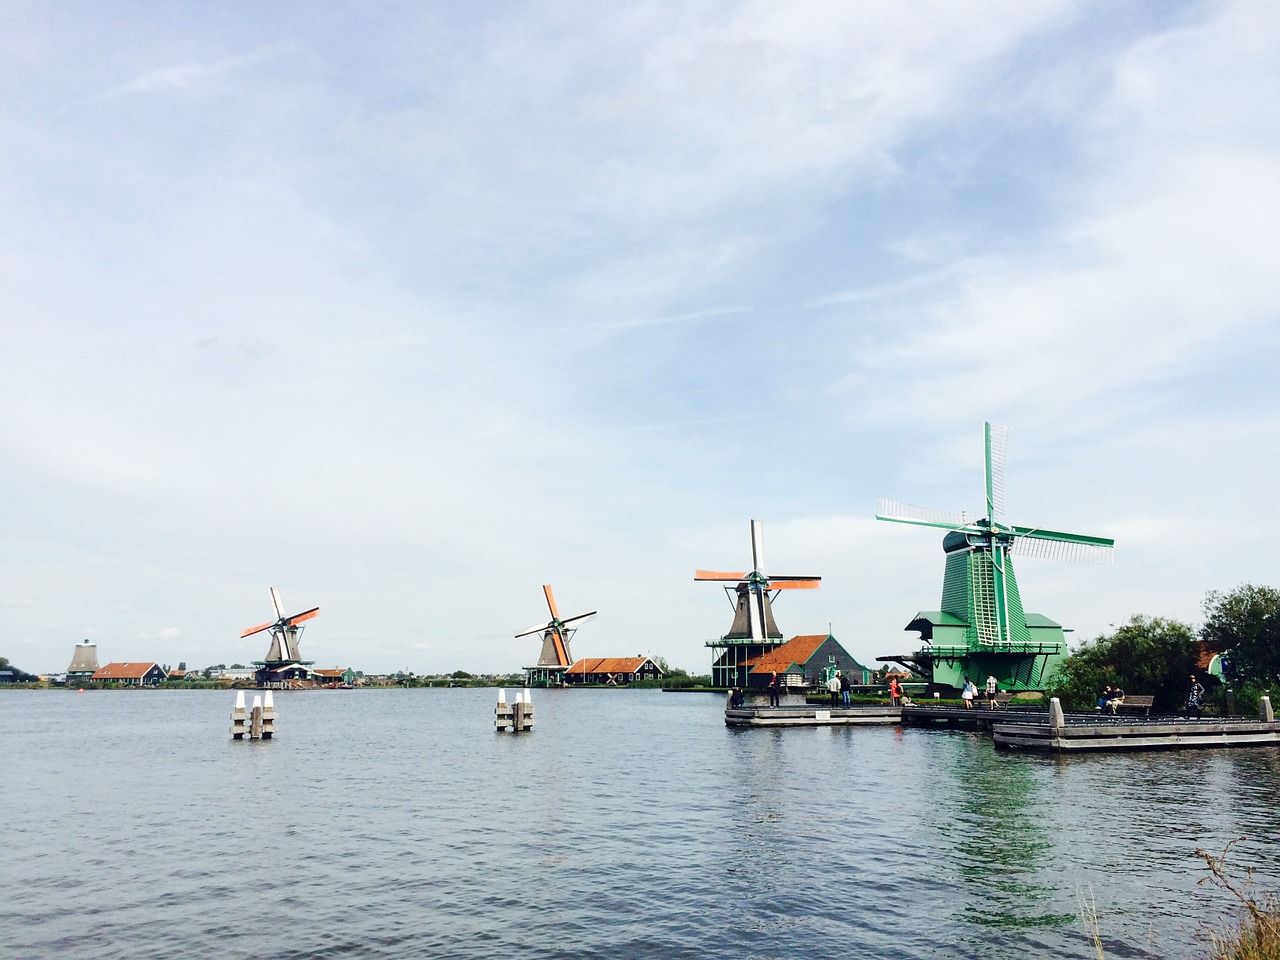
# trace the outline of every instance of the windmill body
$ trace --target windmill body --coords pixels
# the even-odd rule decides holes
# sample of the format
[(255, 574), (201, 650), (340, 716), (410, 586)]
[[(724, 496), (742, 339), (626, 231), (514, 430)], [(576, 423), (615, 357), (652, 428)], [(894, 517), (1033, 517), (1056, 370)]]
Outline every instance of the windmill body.
[(563, 686), (565, 673), (574, 661), (571, 654), (570, 641), (578, 627), (569, 625), (579, 623), (595, 615), (596, 610), (563, 619), (559, 616), (551, 585), (544, 585), (543, 589), (550, 616), (549, 621), (517, 633), (516, 638), (537, 634), (542, 634), (542, 645), (537, 664), (525, 668), (527, 686)]
[(718, 651), (712, 666), (712, 686), (746, 688), (751, 674), (751, 668), (760, 657), (783, 643), (783, 637), (774, 619), (772, 604), (779, 591), (787, 589), (816, 589), (820, 583), (821, 577), (791, 575), (767, 576), (763, 571), (763, 524), (751, 519), (752, 567), (751, 571), (723, 572), (696, 570), (694, 581), (722, 582), (734, 605), (734, 618), (729, 631), (720, 639), (707, 642), (707, 646)]
[(918, 612), (905, 629), (919, 631), (925, 647), (912, 654), (877, 658), (883, 662), (899, 662), (930, 678), (934, 687), (959, 689), (966, 677), (980, 686), (987, 676), (995, 676), (1003, 690), (1043, 690), (1067, 654), (1063, 626), (1043, 615), (1025, 612), (1013, 564), (1014, 554), (1109, 564), (1114, 540), (1008, 524), (1003, 521), (1004, 457), (1007, 429), (988, 423), (984, 425), (986, 497), (986, 517), (976, 520), (964, 513), (946, 513), (881, 499), (876, 519), (948, 530), (942, 541), (945, 558), (941, 610)]
[(255, 680), (259, 686), (281, 688), (291, 686), (310, 677), (310, 666), (314, 661), (303, 660), (299, 648), (299, 641), (306, 622), (318, 615), (319, 607), (312, 608), (293, 615), (286, 615), (278, 588), (271, 586), (270, 591), (277, 618), (242, 631), (241, 639), (266, 631), (272, 639), (266, 657), (260, 661), (254, 661), (255, 671)]

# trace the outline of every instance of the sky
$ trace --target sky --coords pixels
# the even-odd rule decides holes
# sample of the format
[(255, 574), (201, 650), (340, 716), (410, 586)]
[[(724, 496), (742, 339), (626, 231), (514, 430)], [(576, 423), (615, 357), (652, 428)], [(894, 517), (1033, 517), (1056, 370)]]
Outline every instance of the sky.
[(572, 641), (575, 656), (651, 655), (702, 674), (733, 613), (721, 586), (693, 581), (693, 570), (750, 567), (749, 520), (763, 522), (765, 573), (822, 576), (821, 589), (781, 595), (774, 612), (784, 636), (831, 631), (864, 664), (919, 646), (905, 624), (941, 599), (942, 531), (875, 521), (877, 497), (982, 515), (983, 421), (1008, 426), (1007, 518), (1014, 523), (1116, 538), (1113, 566), (1024, 558), (1017, 567), (1025, 607), (1064, 623), (1074, 646), (1142, 613), (1200, 623), (1205, 593), (1249, 582), (1277, 585), (1280, 311), (1280, 10), (1266, 2), (767, 2), (43, 3), (11, 0), (0, 11), (0, 652), (26, 671), (64, 671), (79, 640), (97, 642), (100, 660), (243, 664), (266, 655), (268, 640), (239, 633), (272, 617), (271, 585), (294, 612), (319, 605), (300, 647), (319, 666), (425, 673), (514, 671), (537, 660), (541, 639), (513, 635), (547, 619), (541, 584), (552, 584), (563, 616), (597, 610)]

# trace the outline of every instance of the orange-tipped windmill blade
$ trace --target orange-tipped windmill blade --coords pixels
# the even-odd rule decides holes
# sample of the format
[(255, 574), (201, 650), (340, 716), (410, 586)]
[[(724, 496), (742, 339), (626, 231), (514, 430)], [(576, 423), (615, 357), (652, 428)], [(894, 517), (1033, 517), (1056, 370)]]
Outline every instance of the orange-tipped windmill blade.
[(270, 621), (245, 630), (241, 634), (241, 639), (260, 632), (273, 626), (276, 621)]
[(741, 572), (720, 572), (704, 570), (695, 570), (694, 581), (719, 581), (736, 582), (744, 580), (747, 575), (745, 571)]
[(284, 621), (284, 626), (291, 626), (311, 619), (318, 615), (319, 608), (317, 607), (288, 618)]
[(559, 620), (559, 617), (553, 594), (552, 587), (548, 584), (544, 584), (543, 589), (550, 613), (553, 621)]
[(770, 589), (784, 590), (793, 589), (816, 589), (820, 587), (820, 577), (804, 578), (781, 578), (771, 579), (769, 583)]

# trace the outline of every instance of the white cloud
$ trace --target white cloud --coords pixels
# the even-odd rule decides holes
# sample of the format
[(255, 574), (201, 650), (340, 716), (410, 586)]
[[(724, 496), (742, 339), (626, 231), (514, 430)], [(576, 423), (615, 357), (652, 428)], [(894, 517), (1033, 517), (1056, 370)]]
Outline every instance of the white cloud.
[[(602, 611), (580, 636), (578, 652), (651, 651), (696, 671), (711, 659), (702, 642), (725, 631), (728, 605), (691, 578), (693, 567), (736, 562), (752, 515), (768, 524), (771, 566), (822, 573), (823, 589), (778, 605), (785, 631), (833, 628), (864, 661), (910, 643), (901, 626), (938, 600), (942, 555), (929, 537), (869, 520), (878, 493), (971, 511), (981, 494), (980, 421), (1010, 424), (1010, 512), (1119, 539), (1118, 566), (1106, 572), (1042, 563), (1020, 571), (1029, 606), (1090, 632), (1136, 611), (1194, 616), (1204, 589), (1266, 575), (1267, 479), (1274, 465), (1276, 392), (1266, 377), (1280, 273), (1268, 231), (1276, 216), (1276, 27), (1266, 6), (1243, 3), (1112, 18), (1109, 10), (1020, 4), (898, 6), (813, 3), (507, 9), (481, 20), (433, 14), (430, 30), (397, 15), (246, 18), (216, 33), (193, 21), (171, 33), (142, 11), (73, 23), (58, 47), (19, 18), (10, 75), (18, 96), (0, 111), (12, 162), (0, 195), (0, 309), (8, 349), (0, 357), (0, 450), (7, 463), (1, 561), (12, 634), (56, 668), (85, 634), (110, 658), (245, 662), (265, 652), (238, 632), (261, 617), (266, 585), (321, 609), (303, 648), (361, 669), (516, 669), (538, 652), (510, 636), (539, 615), (543, 582), (568, 604)], [(1168, 546), (1195, 537), (1207, 513), (1217, 535), (1193, 553)]]

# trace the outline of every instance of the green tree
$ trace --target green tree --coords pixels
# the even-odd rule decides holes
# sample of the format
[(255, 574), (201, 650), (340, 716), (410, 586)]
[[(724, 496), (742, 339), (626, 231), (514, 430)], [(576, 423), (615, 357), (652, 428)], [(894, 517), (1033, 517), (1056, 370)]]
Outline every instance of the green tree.
[(1183, 703), (1190, 672), (1194, 669), (1199, 650), (1195, 635), (1190, 626), (1177, 620), (1137, 615), (1112, 633), (1086, 642), (1066, 659), (1046, 695), (1058, 697), (1067, 709), (1092, 709), (1105, 685), (1118, 685), (1130, 694), (1149, 694), (1154, 697), (1153, 710), (1170, 712)]
[(1280, 680), (1280, 590), (1246, 583), (1227, 593), (1209, 591), (1204, 602), (1205, 622), (1201, 630), (1201, 638), (1216, 652), (1229, 652), (1228, 660), (1235, 678), (1267, 687)]

